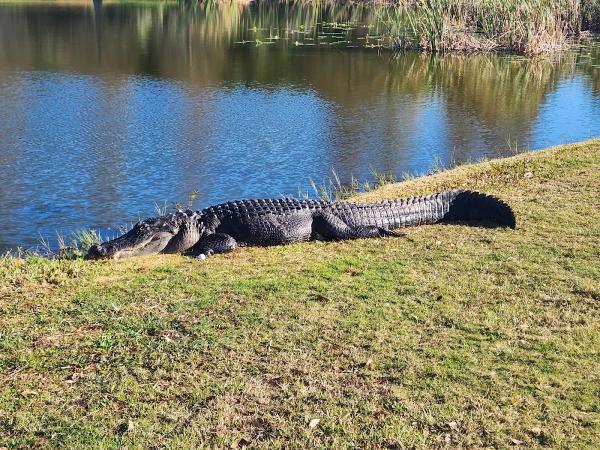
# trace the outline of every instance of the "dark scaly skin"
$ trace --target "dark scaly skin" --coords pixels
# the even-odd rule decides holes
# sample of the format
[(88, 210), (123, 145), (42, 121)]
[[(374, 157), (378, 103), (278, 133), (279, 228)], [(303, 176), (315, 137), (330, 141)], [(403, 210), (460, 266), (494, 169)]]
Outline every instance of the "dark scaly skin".
[(188, 211), (171, 214), (139, 223), (126, 235), (104, 244), (92, 247), (88, 255), (92, 258), (133, 256), (137, 254), (188, 252), (207, 255), (229, 252), (239, 246), (271, 246), (318, 239), (327, 240), (338, 240), (403, 235), (392, 230), (404, 227), (443, 222), (470, 221), (486, 221), (502, 226), (515, 228), (515, 217), (510, 207), (497, 198), (474, 192), (464, 191), (447, 191), (428, 196), (374, 203), (327, 202), (320, 201), (289, 199), (269, 199), (233, 201), (210, 207), (198, 212)]

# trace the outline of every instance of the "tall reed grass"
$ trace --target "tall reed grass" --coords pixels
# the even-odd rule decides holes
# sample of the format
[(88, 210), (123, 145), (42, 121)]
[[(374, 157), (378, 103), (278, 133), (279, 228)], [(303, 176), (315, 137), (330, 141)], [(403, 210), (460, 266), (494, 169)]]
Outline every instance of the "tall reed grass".
[(379, 19), (387, 26), (387, 35), (391, 36), (398, 48), (415, 48), (427, 51), (477, 51), (508, 50), (528, 54), (538, 54), (561, 49), (566, 47), (568, 37), (580, 35), (583, 30), (594, 30), (600, 23), (600, 0), (398, 0), (386, 9), (381, 9)]
[[(600, 30), (600, 0), (349, 0), (275, 0), (271, 2), (230, 0), (179, 0), (205, 19), (203, 23), (210, 37), (223, 36), (223, 30), (228, 30), (230, 34), (253, 27), (262, 27), (316, 29), (317, 25), (325, 20), (356, 23), (367, 23), (384, 36), (383, 45), (400, 49), (416, 49), (433, 52), (460, 51), (466, 52), (504, 50), (533, 55), (562, 49), (568, 46), (568, 38)], [(212, 31), (216, 27), (219, 32)]]

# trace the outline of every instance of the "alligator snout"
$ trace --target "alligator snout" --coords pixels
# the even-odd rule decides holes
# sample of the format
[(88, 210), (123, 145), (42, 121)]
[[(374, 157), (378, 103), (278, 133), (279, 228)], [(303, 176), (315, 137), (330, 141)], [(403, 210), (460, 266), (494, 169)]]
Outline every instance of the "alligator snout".
[(102, 246), (97, 244), (93, 244), (90, 248), (88, 252), (88, 257), (92, 259), (97, 259), (105, 257), (107, 253), (107, 250)]

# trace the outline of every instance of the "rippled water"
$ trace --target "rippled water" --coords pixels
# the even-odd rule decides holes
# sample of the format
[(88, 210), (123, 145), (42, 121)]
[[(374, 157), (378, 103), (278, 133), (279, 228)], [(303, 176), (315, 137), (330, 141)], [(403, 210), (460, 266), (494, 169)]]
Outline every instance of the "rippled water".
[(434, 165), (509, 154), (515, 146), (534, 149), (600, 135), (600, 51), (595, 41), (555, 57), (530, 60), (502, 55), (395, 55), (378, 47), (386, 43), (376, 18), (378, 12), (365, 6), (313, 6), (287, 3), (248, 5), (221, 3), (188, 8), (175, 4), (105, 4), (94, 8), (92, 4), (56, 5), (0, 4), (0, 250), (37, 244), (40, 236), (53, 240), (56, 233), (91, 228), (105, 230), (154, 213), (155, 205), (185, 200), (190, 191), (199, 190), (196, 207), (240, 197), (295, 195), (310, 189), (308, 179), (322, 181), (334, 167), (343, 179), (369, 179), (371, 170), (422, 174)]

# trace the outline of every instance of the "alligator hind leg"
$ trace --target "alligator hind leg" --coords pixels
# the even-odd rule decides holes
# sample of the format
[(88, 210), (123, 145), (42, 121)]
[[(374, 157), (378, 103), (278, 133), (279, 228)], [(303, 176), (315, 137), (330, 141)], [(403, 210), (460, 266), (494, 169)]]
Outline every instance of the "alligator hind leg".
[(325, 240), (341, 240), (361, 238), (380, 237), (392, 236), (397, 237), (405, 236), (404, 233), (395, 232), (378, 226), (358, 226), (352, 227), (348, 225), (341, 219), (331, 214), (319, 214), (313, 218), (313, 234), (319, 235)]
[(201, 255), (210, 256), (214, 254), (225, 253), (233, 251), (237, 246), (236, 240), (230, 235), (223, 233), (214, 233), (201, 238), (200, 241), (189, 251), (193, 255)]

